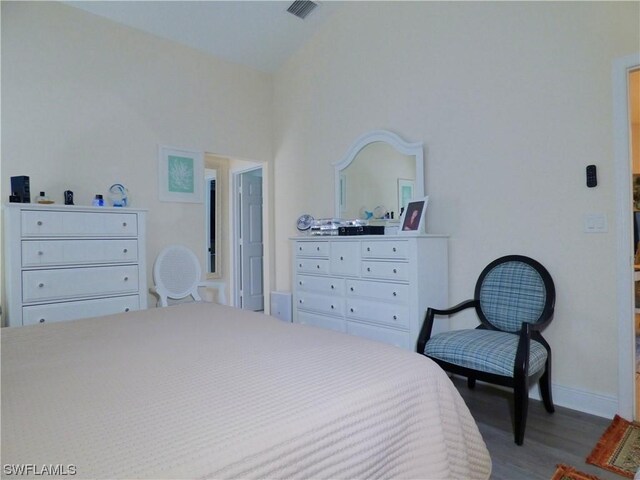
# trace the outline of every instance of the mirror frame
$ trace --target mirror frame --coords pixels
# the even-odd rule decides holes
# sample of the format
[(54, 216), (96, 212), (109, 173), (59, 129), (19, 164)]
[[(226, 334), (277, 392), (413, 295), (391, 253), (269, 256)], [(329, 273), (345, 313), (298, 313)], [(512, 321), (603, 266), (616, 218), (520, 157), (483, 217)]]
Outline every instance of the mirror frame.
[(406, 155), (415, 157), (416, 165), (416, 175), (414, 191), (414, 198), (419, 198), (424, 197), (425, 193), (424, 166), (424, 147), (423, 142), (416, 142), (412, 143), (404, 141), (401, 137), (394, 133), (386, 130), (375, 130), (361, 135), (351, 146), (343, 159), (333, 164), (335, 171), (334, 186), (335, 190), (334, 195), (334, 210), (336, 218), (340, 218), (340, 180), (341, 172), (351, 164), (362, 149), (368, 145), (375, 142), (384, 142), (390, 145), (399, 152)]

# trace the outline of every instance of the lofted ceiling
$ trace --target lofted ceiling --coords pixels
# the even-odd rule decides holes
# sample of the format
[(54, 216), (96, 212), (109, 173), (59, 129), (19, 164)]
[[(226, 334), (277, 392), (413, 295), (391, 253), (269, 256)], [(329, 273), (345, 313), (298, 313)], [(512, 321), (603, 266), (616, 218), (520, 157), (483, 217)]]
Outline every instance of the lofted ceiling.
[(65, 4), (114, 21), (191, 47), (229, 61), (267, 72), (274, 72), (301, 46), (308, 41), (326, 19), (342, 6), (342, 2), (332, 1), (315, 1), (317, 7), (303, 20), (286, 11), (293, 1), (208, 1), (64, 1)]

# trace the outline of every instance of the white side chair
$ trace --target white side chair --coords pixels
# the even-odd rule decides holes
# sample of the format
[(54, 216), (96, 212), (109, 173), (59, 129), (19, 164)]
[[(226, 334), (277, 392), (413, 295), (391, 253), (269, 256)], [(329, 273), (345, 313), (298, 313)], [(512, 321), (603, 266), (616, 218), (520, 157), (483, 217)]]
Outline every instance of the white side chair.
[(216, 288), (218, 292), (217, 303), (226, 305), (225, 284), (223, 280), (201, 281), (201, 267), (198, 259), (192, 251), (183, 245), (170, 245), (162, 250), (156, 259), (153, 268), (153, 278), (155, 286), (150, 288), (150, 292), (158, 296), (162, 307), (168, 306), (168, 299), (181, 299), (190, 296), (196, 301), (203, 301), (198, 292), (198, 287), (207, 287)]

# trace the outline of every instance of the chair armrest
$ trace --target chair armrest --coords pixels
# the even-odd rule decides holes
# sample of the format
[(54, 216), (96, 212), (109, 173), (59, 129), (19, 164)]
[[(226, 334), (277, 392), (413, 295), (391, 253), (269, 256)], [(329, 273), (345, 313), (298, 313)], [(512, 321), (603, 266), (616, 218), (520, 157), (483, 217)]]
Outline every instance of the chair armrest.
[(459, 312), (465, 309), (477, 306), (477, 300), (471, 299), (462, 302), (448, 309), (442, 309), (428, 308), (426, 312), (425, 319), (418, 337), (416, 347), (417, 353), (423, 354), (427, 342), (429, 341), (431, 334), (435, 315), (451, 315)]
[(212, 288), (217, 289), (218, 293), (217, 303), (224, 305), (226, 305), (226, 283), (222, 280), (205, 280), (207, 281), (202, 281), (198, 283), (198, 287)]

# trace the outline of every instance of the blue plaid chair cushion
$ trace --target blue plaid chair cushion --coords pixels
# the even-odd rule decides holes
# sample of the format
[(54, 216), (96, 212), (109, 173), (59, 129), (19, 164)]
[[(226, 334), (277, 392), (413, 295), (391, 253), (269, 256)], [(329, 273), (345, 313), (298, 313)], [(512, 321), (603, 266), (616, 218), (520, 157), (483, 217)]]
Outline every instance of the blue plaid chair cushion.
[[(442, 360), (459, 366), (490, 373), (513, 377), (514, 364), (519, 336), (515, 334), (497, 331), (473, 329), (474, 330), (458, 330), (436, 334), (427, 342), (424, 353), (428, 356)], [(532, 339), (530, 343), (529, 376), (544, 368), (547, 357), (547, 352), (543, 345)]]
[(543, 280), (538, 272), (528, 264), (518, 261), (512, 261), (498, 265), (486, 275), (482, 283), (479, 295), (480, 307), (488, 321), (500, 330), (511, 332), (520, 331), (522, 322), (535, 323), (539, 320), (544, 308), (546, 300), (546, 290)]

